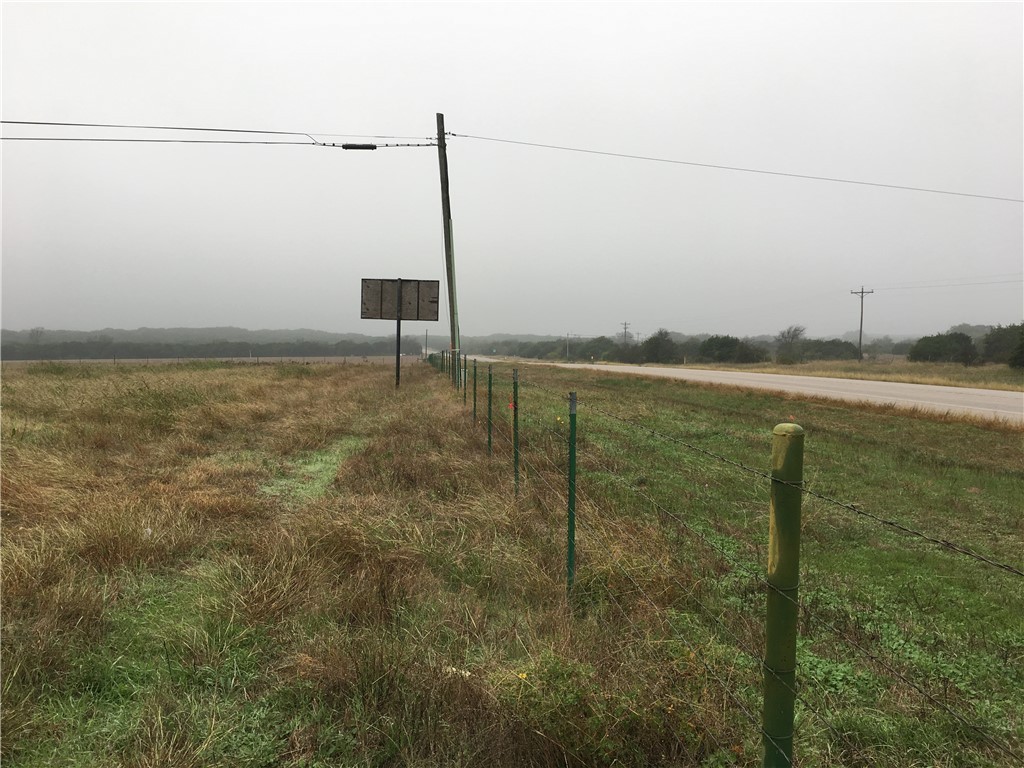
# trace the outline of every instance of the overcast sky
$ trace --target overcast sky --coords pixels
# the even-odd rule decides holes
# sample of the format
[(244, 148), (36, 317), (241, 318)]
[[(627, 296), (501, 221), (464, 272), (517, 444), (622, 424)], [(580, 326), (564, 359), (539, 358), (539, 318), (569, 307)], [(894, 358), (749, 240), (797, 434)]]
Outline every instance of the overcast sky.
[[(860, 285), (876, 292), (865, 298), (865, 333), (928, 334), (958, 323), (1014, 324), (1024, 315), (1022, 3), (286, 3), (2, 3), (2, 116), (4, 120), (142, 124), (308, 132), (321, 141), (343, 141), (327, 133), (431, 137), (437, 112), (445, 113), (449, 153), (461, 333), (508, 332), (595, 335), (658, 330), (755, 335), (800, 323), (815, 337), (857, 329)], [(437, 151), (432, 146), (355, 152), (326, 147), (6, 141), (2, 144), (2, 327), (81, 329), (225, 325), (388, 334), (391, 323), (359, 320), (359, 280), (365, 276), (445, 280)], [(1008, 201), (829, 182), (507, 144), (461, 136), (489, 137), (692, 162), (1012, 198)], [(3, 135), (295, 140), (290, 137), (3, 125)], [(429, 331), (447, 335), (444, 319)]]

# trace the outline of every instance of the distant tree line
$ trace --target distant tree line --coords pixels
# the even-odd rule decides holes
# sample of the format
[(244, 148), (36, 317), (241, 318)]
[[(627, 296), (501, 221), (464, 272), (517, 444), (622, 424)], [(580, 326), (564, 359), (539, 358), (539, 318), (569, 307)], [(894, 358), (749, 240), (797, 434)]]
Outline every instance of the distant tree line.
[(968, 365), (986, 362), (1007, 364), (1015, 368), (1024, 368), (1024, 323), (1006, 326), (997, 326), (986, 333), (979, 344), (967, 333), (952, 328), (950, 332), (923, 337), (915, 342), (908, 351), (908, 361), (953, 362)]
[[(495, 354), (538, 359), (674, 364), (685, 363), (757, 363), (769, 361), (785, 364), (832, 360), (857, 360), (859, 356), (857, 345), (845, 339), (806, 339), (804, 326), (793, 325), (783, 330), (773, 337), (740, 338), (728, 335), (684, 336), (661, 329), (637, 344), (627, 335), (625, 339), (602, 336), (590, 339), (568, 338), (548, 338), (527, 341), (511, 338), (472, 340), (465, 345), (469, 354)], [(955, 326), (948, 333), (896, 342), (885, 335), (863, 346), (865, 357), (871, 357), (883, 354), (906, 355), (910, 361), (958, 362), (966, 365), (988, 362), (1024, 367), (1024, 324), (1007, 326)]]
[[(5, 360), (86, 360), (206, 358), (349, 357), (394, 355), (395, 350), (395, 338), (382, 338), (368, 342), (346, 341), (331, 343), (304, 340), (258, 343), (231, 341), (215, 341), (199, 343), (135, 342), (115, 341), (106, 336), (84, 341), (47, 342), (41, 339), (25, 342), (5, 342), (0, 349), (0, 355)], [(411, 336), (402, 337), (402, 353), (417, 355), (422, 354), (422, 340)]]
[(628, 336), (625, 342), (605, 336), (589, 339), (557, 339), (523, 342), (512, 339), (493, 341), (469, 352), (500, 354), (539, 359), (564, 359), (605, 361), (637, 364), (650, 363), (670, 364), (706, 362), (715, 363), (757, 363), (771, 360), (775, 356), (788, 362), (835, 359), (857, 359), (857, 348), (852, 343), (838, 339), (820, 340), (803, 338), (804, 328), (794, 325), (782, 332), (772, 341), (745, 339), (727, 335), (699, 336), (684, 337), (662, 328), (639, 343), (632, 343)]

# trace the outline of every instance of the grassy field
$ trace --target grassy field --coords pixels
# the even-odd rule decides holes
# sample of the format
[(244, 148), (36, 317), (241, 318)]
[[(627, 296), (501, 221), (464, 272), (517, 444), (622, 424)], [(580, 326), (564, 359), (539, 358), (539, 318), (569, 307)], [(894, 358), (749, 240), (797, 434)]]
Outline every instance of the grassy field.
[(711, 365), (700, 364), (693, 367), (721, 370), (740, 370), (749, 372), (859, 379), (883, 381), (1017, 391), (1024, 391), (1024, 370), (1011, 368), (1004, 364), (988, 364), (973, 366), (951, 363), (936, 363), (908, 362), (904, 360), (877, 359), (860, 361), (823, 361), (785, 365), (770, 363), (755, 364)]
[[(2, 381), (2, 760), (12, 766), (758, 765), (768, 483), (745, 468), (766, 470), (773, 425), (792, 420), (807, 428), (806, 480), (809, 490), (1020, 567), (1024, 548), (1022, 432), (646, 379), (539, 367), (524, 369), (519, 409), (523, 463), (520, 496), (514, 494), (510, 453), (510, 368), (495, 365), (494, 456), (488, 456), (483, 375), (477, 414), (426, 364), (410, 367), (397, 394), (390, 369), (372, 366), (187, 364), (144, 367), (45, 364), (4, 369)], [(1024, 579), (895, 530), (818, 497), (804, 504), (796, 757), (807, 766), (1017, 766), (1024, 742)], [(580, 467), (577, 582), (571, 601), (565, 596), (565, 392), (579, 391)]]

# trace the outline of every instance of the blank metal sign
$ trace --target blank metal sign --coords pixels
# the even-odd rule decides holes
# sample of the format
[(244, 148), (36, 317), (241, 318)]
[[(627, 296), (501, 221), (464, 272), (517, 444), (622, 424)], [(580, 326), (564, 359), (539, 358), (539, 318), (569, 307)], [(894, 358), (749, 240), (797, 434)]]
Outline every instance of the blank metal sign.
[(383, 319), (398, 320), (397, 305), (398, 283), (402, 284), (402, 320), (438, 321), (439, 280), (362, 279), (361, 295), (361, 319)]

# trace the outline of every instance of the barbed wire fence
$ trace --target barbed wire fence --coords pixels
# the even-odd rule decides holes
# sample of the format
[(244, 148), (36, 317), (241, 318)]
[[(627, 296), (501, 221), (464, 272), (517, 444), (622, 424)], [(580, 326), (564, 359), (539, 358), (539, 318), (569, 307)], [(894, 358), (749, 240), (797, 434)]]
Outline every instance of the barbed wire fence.
[[(766, 497), (762, 481), (793, 487), (805, 497), (927, 547), (1014, 579), (1024, 576), (1022, 569), (941, 535), (919, 530), (898, 520), (810, 488), (805, 482), (789, 483), (760, 468), (700, 445), (694, 439), (677, 436), (615, 412), (615, 407), (590, 394), (577, 400), (580, 410), (599, 416), (603, 426), (614, 425), (612, 433), (601, 436), (592, 427), (580, 441), (582, 463), (591, 470), (582, 488), (578, 487), (575, 518), (581, 539), (593, 545), (632, 590), (630, 594), (607, 591), (606, 596), (625, 621), (640, 635), (623, 597), (639, 600), (653, 608), (655, 617), (668, 629), (673, 606), (648, 591), (623, 562), (615, 547), (616, 533), (610, 530), (612, 514), (601, 514), (602, 507), (613, 502), (599, 500), (590, 490), (615, 489), (631, 509), (646, 509), (681, 538), (702, 548), (720, 566), (737, 579), (742, 599), (729, 601), (730, 615), (697, 596), (691, 585), (682, 583), (675, 574), (666, 574), (677, 595), (686, 595), (685, 607), (700, 616), (715, 635), (731, 645), (747, 660), (742, 686), (714, 667), (697, 648), (676, 636), (740, 713), (777, 755), (786, 753), (765, 730), (743, 693), (758, 690), (757, 671), (774, 678), (793, 696), (800, 710), (795, 736), (812, 721), (839, 744), (847, 743), (849, 735), (829, 718), (828, 709), (835, 706), (839, 695), (826, 691), (808, 691), (806, 682), (790, 684), (768, 669), (757, 647), (765, 642), (763, 620), (749, 615), (751, 607), (763, 607), (763, 597), (772, 591), (804, 614), (805, 631), (811, 628), (830, 634), (839, 646), (847, 647), (866, 663), (873, 673), (906, 690), (957, 725), (960, 731), (1013, 765), (1024, 765), (1019, 739), (1007, 724), (994, 733), (992, 725), (977, 722), (976, 713), (947, 703), (948, 691), (938, 694), (927, 681), (914, 678), (913, 664), (854, 636), (867, 635), (856, 616), (844, 616), (843, 627), (819, 613), (808, 619), (805, 608), (816, 596), (813, 586), (802, 585), (799, 600), (774, 587), (764, 575), (762, 545), (739, 539), (660, 497), (649, 474), (628, 479), (630, 463), (610, 455), (603, 448), (613, 440), (640, 436), (662, 442), (700, 459), (687, 468), (694, 474), (721, 472), (725, 478), (743, 476), (758, 483), (750, 498)], [(567, 404), (569, 393), (554, 390), (532, 377), (522, 377), (517, 370), (517, 399), (503, 380), (495, 390), (499, 403), (509, 394), (508, 408), (499, 407), (485, 425), (506, 459), (513, 458), (523, 469), (525, 488), (538, 483), (550, 498), (565, 503), (569, 448), (565, 419), (556, 412)], [(678, 476), (666, 482), (678, 489)], [(523, 395), (531, 407), (523, 408)], [(779, 765), (791, 764), (787, 756)], [(961, 695), (964, 705), (973, 703)]]

